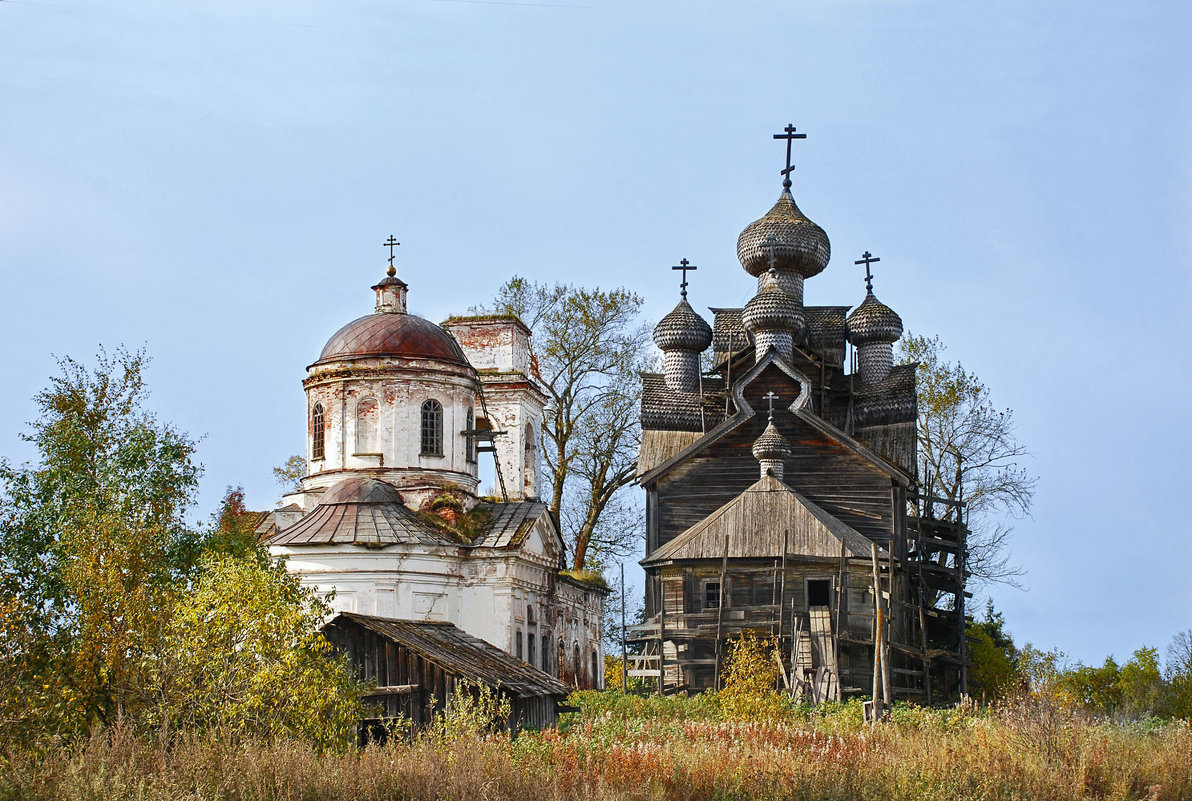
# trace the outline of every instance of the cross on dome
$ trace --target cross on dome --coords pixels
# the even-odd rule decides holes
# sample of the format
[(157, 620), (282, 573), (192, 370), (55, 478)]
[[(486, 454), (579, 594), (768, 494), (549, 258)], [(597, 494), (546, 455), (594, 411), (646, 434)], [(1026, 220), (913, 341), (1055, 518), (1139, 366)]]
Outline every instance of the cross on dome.
[(388, 259), (389, 265), (387, 270), (387, 274), (393, 277), (396, 273), (396, 269), (394, 265), (395, 253), (395, 248), (401, 244), (391, 234), (387, 241), (382, 245), (389, 248), (389, 255)]
[(786, 167), (780, 173), (783, 177), (783, 187), (789, 189), (791, 186), (790, 174), (794, 169), (791, 159), (792, 155), (792, 142), (796, 139), (807, 139), (806, 133), (796, 133), (796, 127), (789, 123), (784, 129), (783, 133), (773, 135), (773, 140), (786, 140)]
[(682, 298), (686, 298), (688, 285), (687, 276), (687, 271), (694, 271), (698, 269), (695, 265), (691, 265), (687, 259), (683, 258), (678, 266), (672, 266), (671, 270), (677, 270), (682, 271), (682, 280), (680, 285)]
[(769, 420), (773, 421), (773, 407), (774, 401), (778, 399), (778, 395), (772, 391), (770, 391), (762, 396), (768, 403), (769, 410), (768, 415)]
[(855, 261), (854, 264), (859, 265), (864, 264), (866, 271), (866, 283), (868, 292), (872, 292), (872, 274), (870, 268), (871, 263), (880, 262), (880, 258), (872, 256), (869, 251), (865, 251), (862, 255), (861, 259)]

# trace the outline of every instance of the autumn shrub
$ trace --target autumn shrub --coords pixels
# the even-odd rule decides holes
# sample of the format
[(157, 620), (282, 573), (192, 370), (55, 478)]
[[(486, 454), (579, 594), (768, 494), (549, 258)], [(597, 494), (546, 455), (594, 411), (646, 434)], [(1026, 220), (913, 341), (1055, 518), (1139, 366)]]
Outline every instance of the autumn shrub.
[(719, 694), (721, 706), (729, 716), (739, 718), (766, 718), (786, 714), (790, 707), (785, 696), (779, 694), (776, 689), (781, 677), (781, 658), (776, 641), (772, 639), (761, 639), (751, 632), (746, 631), (730, 641), (725, 653), (722, 675), (723, 688)]
[(512, 706), (508, 696), (502, 695), (499, 690), (482, 683), (461, 681), (456, 683), (452, 692), (448, 697), (446, 707), (434, 715), (432, 724), (424, 735), (438, 742), (447, 742), (468, 738), (481, 738), (491, 735), (505, 732), (511, 720)]

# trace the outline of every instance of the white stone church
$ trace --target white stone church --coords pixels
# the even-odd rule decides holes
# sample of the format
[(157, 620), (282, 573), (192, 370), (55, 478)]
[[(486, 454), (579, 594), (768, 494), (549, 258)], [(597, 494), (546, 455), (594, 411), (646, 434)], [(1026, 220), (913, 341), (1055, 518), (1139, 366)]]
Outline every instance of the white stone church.
[[(375, 286), (375, 311), (349, 323), (332, 335), (302, 382), (307, 396), (306, 454), (309, 474), (257, 530), (272, 554), (287, 557), (289, 569), (322, 593), (335, 590), (330, 604), (338, 611), (402, 620), (448, 622), (571, 685), (590, 688), (601, 684), (601, 602), (604, 590), (564, 574), (564, 542), (546, 505), (540, 502), (538, 446), (546, 396), (537, 384), (528, 328), (514, 316), (455, 317), (440, 326), (406, 311), (407, 284), (397, 278), (391, 262), (387, 277)], [(495, 455), (496, 498), (479, 498), (479, 458)]]

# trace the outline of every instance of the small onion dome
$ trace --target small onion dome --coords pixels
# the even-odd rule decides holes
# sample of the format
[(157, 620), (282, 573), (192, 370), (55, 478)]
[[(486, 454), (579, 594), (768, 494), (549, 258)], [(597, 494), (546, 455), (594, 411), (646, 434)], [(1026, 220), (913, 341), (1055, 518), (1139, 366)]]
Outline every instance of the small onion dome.
[(688, 303), (684, 297), (673, 310), (661, 319), (654, 329), (653, 335), (655, 343), (662, 351), (681, 350), (701, 352), (711, 344), (713, 335), (709, 325)]
[(894, 343), (903, 334), (903, 323), (898, 314), (881, 302), (869, 291), (861, 304), (846, 317), (847, 339), (855, 346), (872, 343)]
[(775, 268), (797, 272), (807, 279), (823, 271), (830, 259), (830, 244), (825, 231), (801, 213), (789, 191), (785, 188), (776, 204), (761, 218), (749, 224), (738, 237), (737, 254), (744, 269), (753, 276), (761, 276), (770, 266), (772, 249)]
[(771, 419), (763, 432), (753, 445), (752, 450), (754, 457), (760, 461), (774, 461), (781, 460), (791, 455), (791, 448), (788, 442), (778, 430)]
[(748, 301), (744, 307), (741, 320), (744, 327), (751, 332), (761, 330), (778, 330), (793, 331), (803, 328), (805, 323), (803, 307), (796, 299), (783, 290), (778, 281), (776, 270), (771, 270), (756, 295)]

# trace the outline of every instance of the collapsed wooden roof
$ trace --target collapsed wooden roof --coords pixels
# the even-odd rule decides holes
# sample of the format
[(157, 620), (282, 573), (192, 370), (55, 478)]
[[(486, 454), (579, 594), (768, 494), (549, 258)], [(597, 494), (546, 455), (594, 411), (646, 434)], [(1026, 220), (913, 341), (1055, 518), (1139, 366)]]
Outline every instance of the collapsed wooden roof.
[(447, 622), (401, 620), (341, 611), (327, 623), (327, 627), (356, 624), (396, 644), (402, 645), (457, 678), (506, 690), (520, 697), (547, 696), (562, 698), (569, 694), (569, 688), (554, 677)]

